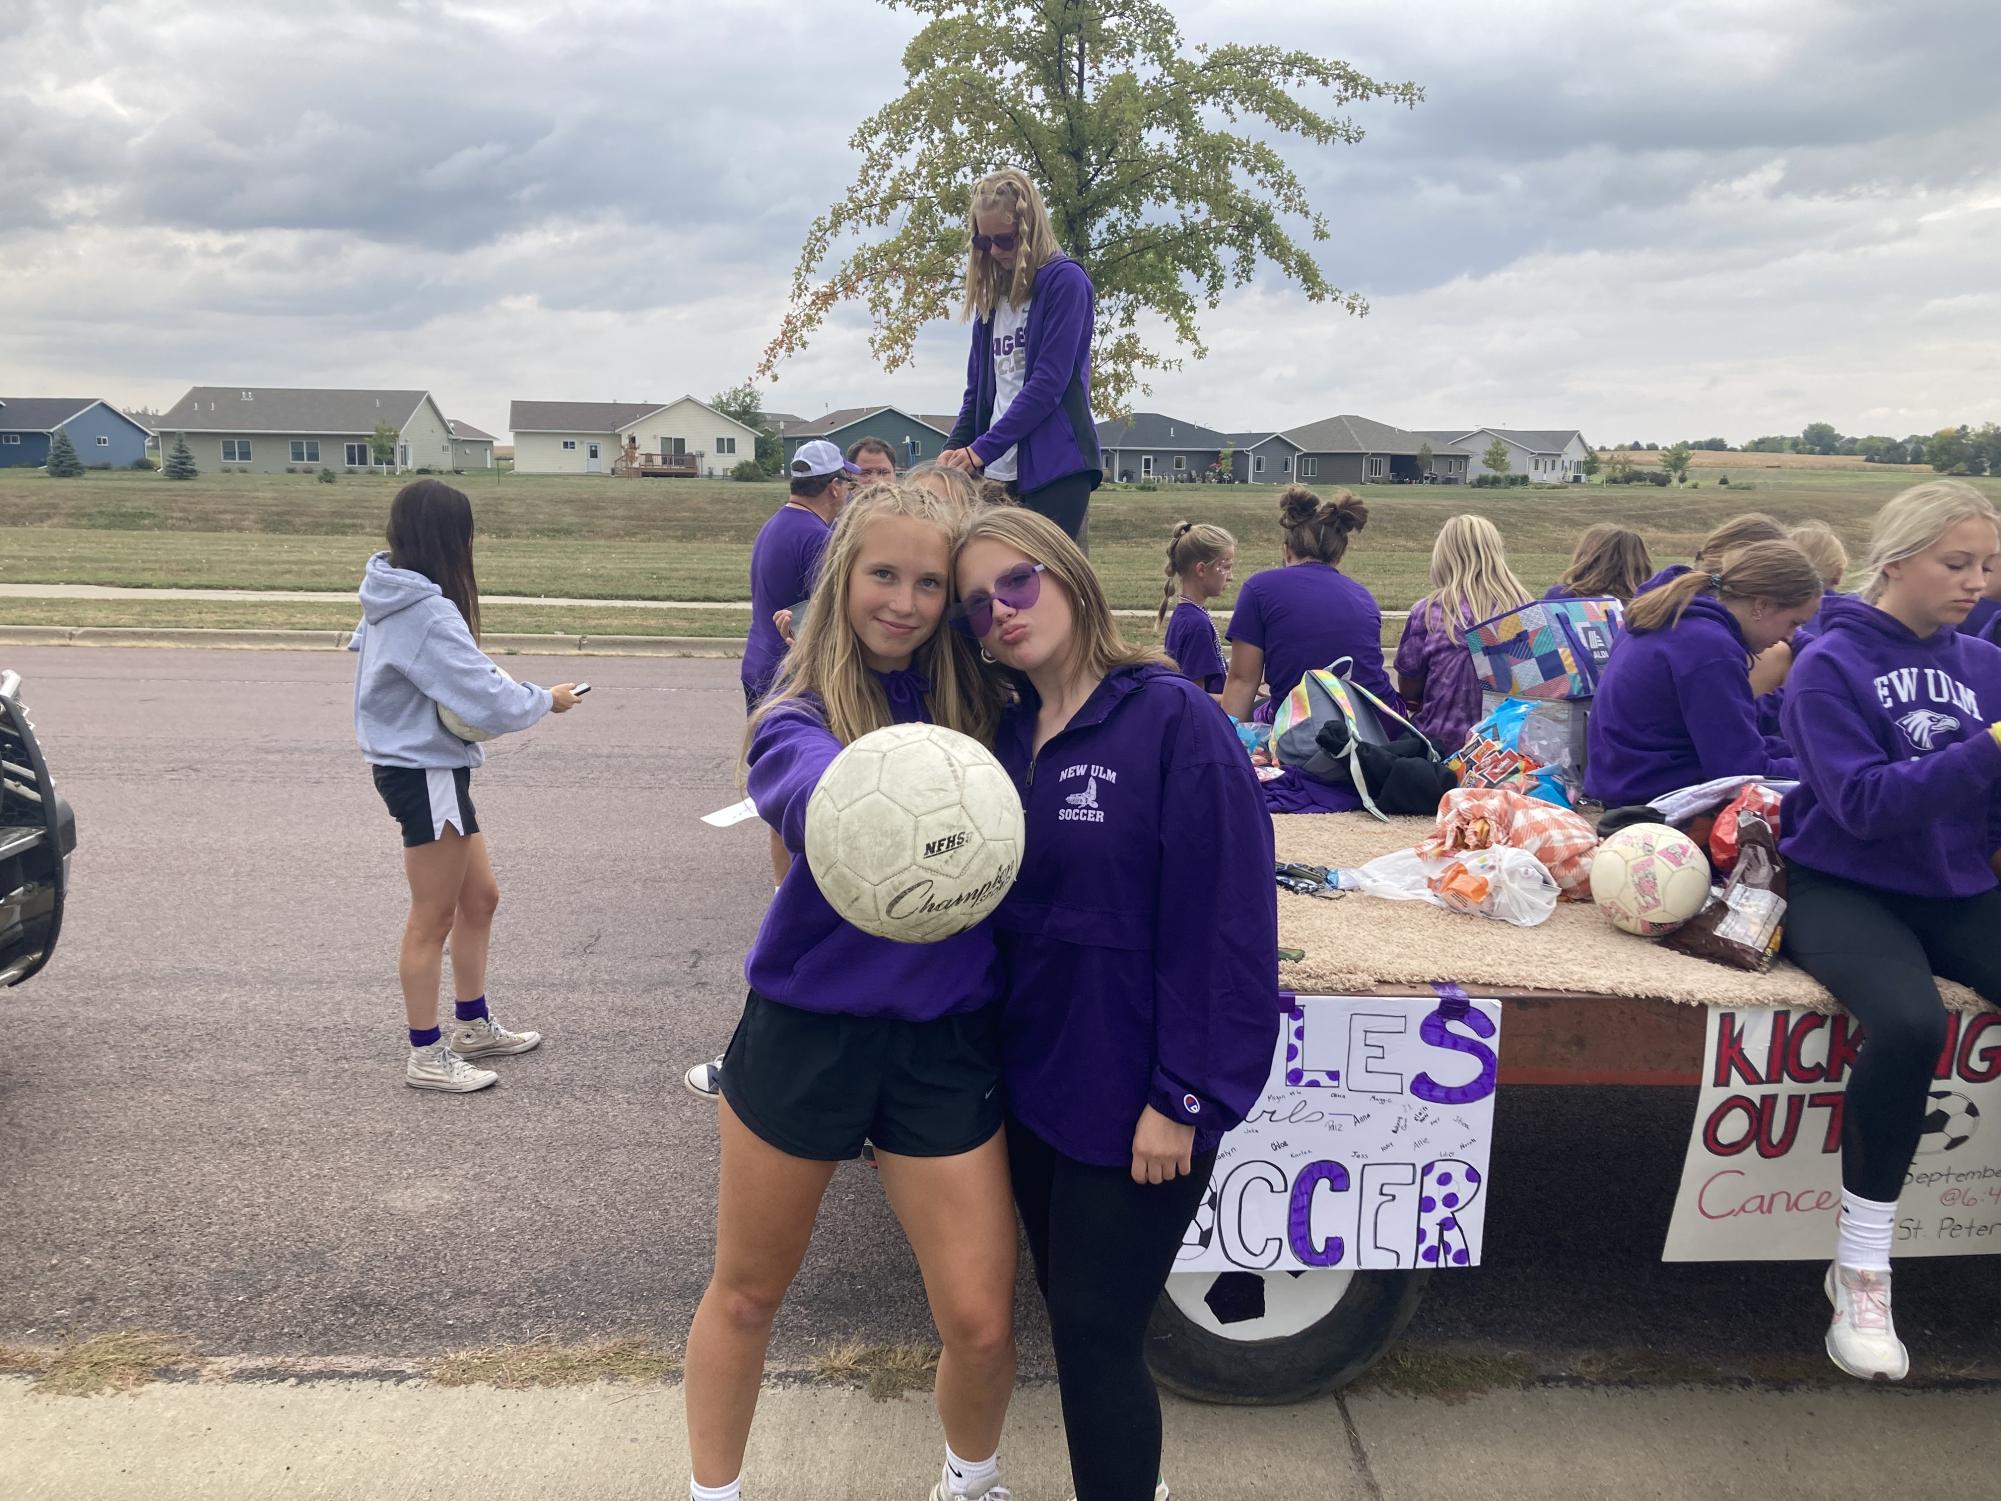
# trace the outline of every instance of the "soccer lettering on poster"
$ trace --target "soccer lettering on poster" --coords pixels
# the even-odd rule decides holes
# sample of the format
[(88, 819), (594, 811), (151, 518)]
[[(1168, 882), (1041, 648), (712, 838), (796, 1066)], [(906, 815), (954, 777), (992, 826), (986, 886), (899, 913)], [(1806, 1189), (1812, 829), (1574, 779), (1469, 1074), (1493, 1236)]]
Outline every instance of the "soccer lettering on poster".
[[(1835, 1245), (1840, 1197), (1840, 1148), (1846, 1082), (1855, 1062), (1863, 1030), (1847, 1015), (1768, 1008), (1717, 1010), (1711, 1012), (1701, 1093), (1663, 1258), (1668, 1261), (1826, 1259)], [(1893, 1255), (2001, 1254), (2001, 1012), (1949, 1013), (1947, 1037), (1931, 1083), (1918, 1149), (1899, 1200)]]
[(1441, 986), (1433, 997), (1298, 997), (1283, 1019), (1267, 1091), (1245, 1122), (1222, 1141), (1211, 1182), (1184, 1240), (1175, 1271), (1370, 1269), (1470, 1266), (1480, 1263), (1499, 1049), (1500, 1003)]

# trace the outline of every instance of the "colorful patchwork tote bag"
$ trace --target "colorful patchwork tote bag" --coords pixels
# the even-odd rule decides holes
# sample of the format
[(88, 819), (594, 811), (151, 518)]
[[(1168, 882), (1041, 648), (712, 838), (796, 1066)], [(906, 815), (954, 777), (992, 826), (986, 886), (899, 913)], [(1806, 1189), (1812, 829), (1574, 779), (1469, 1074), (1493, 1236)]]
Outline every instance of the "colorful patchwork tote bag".
[(1623, 624), (1623, 605), (1614, 597), (1536, 601), (1470, 627), (1465, 638), (1476, 673), (1485, 689), (1515, 697), (1545, 699), (1576, 699), (1592, 697), (1613, 644)]

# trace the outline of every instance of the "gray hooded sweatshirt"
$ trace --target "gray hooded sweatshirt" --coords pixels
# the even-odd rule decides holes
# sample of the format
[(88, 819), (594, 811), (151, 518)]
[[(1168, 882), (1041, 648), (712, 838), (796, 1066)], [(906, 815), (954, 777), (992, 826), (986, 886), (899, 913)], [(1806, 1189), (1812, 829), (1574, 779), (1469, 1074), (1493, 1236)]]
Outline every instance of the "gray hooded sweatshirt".
[(348, 648), (360, 653), (355, 700), (355, 733), (364, 756), (371, 764), (416, 768), (478, 767), (485, 761), (481, 744), (464, 742), (445, 728), (436, 711), (441, 703), (474, 727), (498, 733), (522, 730), (539, 721), (552, 707), (551, 693), (544, 688), (511, 680), (480, 650), (462, 616), (436, 583), (418, 572), (392, 567), (386, 551), (370, 557), (359, 593), (364, 618)]

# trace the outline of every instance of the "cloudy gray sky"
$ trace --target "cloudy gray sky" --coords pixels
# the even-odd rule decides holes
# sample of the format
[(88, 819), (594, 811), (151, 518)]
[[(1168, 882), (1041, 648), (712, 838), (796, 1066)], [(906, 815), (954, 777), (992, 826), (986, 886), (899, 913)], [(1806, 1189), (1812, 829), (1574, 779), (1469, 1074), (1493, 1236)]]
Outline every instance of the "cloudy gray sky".
[[(186, 0), (0, 0), (0, 388), (164, 406), (191, 384), (429, 386), (452, 414), (501, 432), (510, 398), (649, 400), (712, 392), (747, 376), (778, 322), (804, 228), (852, 179), (851, 128), (903, 87), (899, 57), (918, 20), (866, 0), (573, 0), (561, 6), (500, 0), (187, 5)], [(1361, 146), (1287, 149), (1335, 231), (1317, 251), (1331, 279), (1372, 299), (1366, 320), (1308, 304), (1269, 270), (1205, 318), (1211, 357), (1159, 378), (1144, 405), (1228, 429), (1277, 428), (1348, 410), (1411, 427), (1579, 425), (1598, 442), (1797, 431), (1807, 420), (1891, 435), (2001, 417), (2001, 9), (1990, 0), (1662, 0), (1648, 8), (1601, 0), (1356, 0), (1346, 3), (1205, 0), (1173, 6), (1190, 42), (1269, 41), (1310, 48), (1428, 91), (1417, 111), (1364, 107)], [(958, 403), (965, 329), (940, 323), (895, 376), (872, 368), (859, 320), (830, 326), (766, 393), (767, 407), (807, 414), (872, 399), (946, 410)]]

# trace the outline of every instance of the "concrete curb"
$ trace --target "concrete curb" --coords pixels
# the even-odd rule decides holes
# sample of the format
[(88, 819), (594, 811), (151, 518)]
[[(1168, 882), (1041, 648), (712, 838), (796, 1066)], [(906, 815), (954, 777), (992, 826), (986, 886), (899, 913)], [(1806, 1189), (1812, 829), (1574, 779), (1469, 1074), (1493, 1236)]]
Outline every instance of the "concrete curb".
[[(235, 650), (337, 650), (345, 647), (352, 633), (342, 630), (173, 629), (0, 625), (0, 645), (107, 647), (172, 647)], [(604, 634), (489, 634), (483, 638), (483, 646), (493, 655), (604, 655), (728, 658), (741, 657), (742, 642), (732, 637), (671, 637)]]

